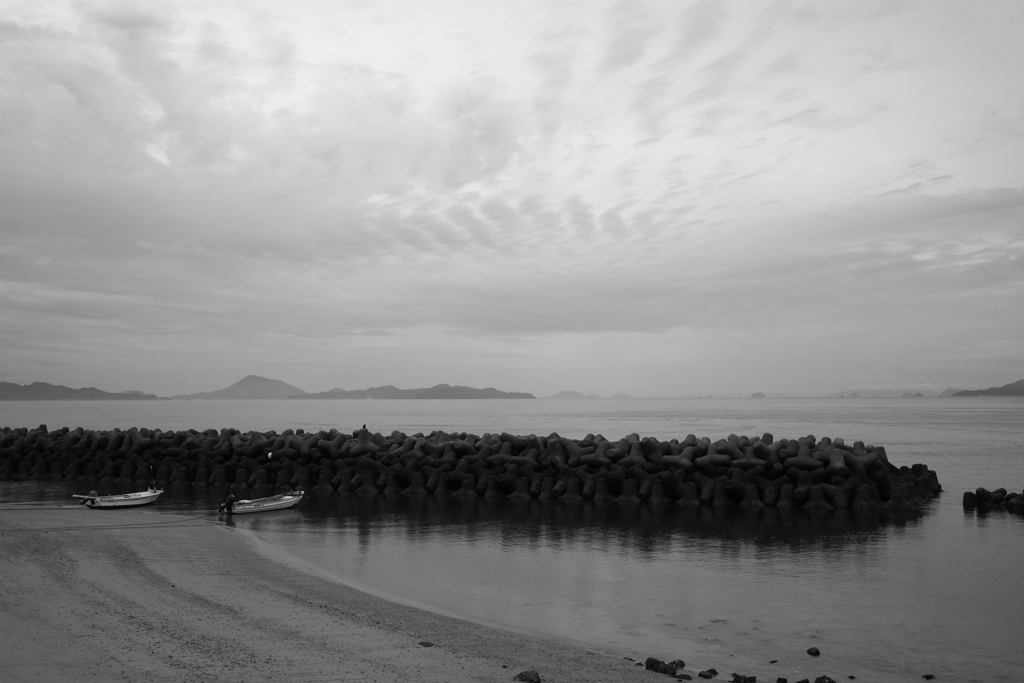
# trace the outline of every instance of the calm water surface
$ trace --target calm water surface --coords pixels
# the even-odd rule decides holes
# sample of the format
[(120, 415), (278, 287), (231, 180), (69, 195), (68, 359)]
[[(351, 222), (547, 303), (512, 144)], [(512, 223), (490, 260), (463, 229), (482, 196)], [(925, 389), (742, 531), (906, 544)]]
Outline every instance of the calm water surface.
[[(925, 672), (954, 681), (1021, 681), (1024, 657), (1018, 643), (1024, 605), (1024, 517), (963, 512), (961, 492), (980, 486), (1024, 490), (1024, 402), (1019, 399), (821, 400), (439, 401), (229, 401), (0, 404), (0, 425), (48, 426), (277, 429), (351, 429), (365, 422), (374, 430), (557, 433), (576, 438), (592, 432), (615, 438), (632, 432), (664, 438), (772, 433), (779, 439), (811, 434), (883, 444), (896, 465), (924, 462), (937, 471), (946, 492), (919, 514), (896, 516), (766, 510), (751, 513), (636, 506), (391, 497), (345, 494), (311, 495), (300, 509), (237, 519), (234, 527), (252, 532), (344, 582), (391, 599), (514, 630), (544, 634), (625, 656), (686, 660), (688, 667), (793, 679), (822, 675), (871, 681), (919, 681)], [(168, 491), (160, 510), (202, 510), (220, 501), (226, 491)], [(23, 494), (29, 486), (0, 484), (4, 496)], [(804, 651), (813, 644), (823, 655), (813, 661)]]

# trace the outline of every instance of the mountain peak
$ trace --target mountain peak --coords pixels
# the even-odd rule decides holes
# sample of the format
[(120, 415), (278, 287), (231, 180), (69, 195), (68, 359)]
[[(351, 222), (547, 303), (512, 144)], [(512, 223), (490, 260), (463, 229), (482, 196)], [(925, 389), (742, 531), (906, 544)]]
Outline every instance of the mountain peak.
[(547, 398), (554, 399), (571, 399), (575, 400), (580, 399), (586, 399), (587, 397), (583, 394), (579, 392), (571, 390), (565, 390), (557, 393)]
[(230, 386), (213, 392), (200, 392), (195, 394), (175, 396), (174, 398), (185, 399), (284, 399), (307, 394), (304, 390), (279, 380), (253, 375), (249, 375)]

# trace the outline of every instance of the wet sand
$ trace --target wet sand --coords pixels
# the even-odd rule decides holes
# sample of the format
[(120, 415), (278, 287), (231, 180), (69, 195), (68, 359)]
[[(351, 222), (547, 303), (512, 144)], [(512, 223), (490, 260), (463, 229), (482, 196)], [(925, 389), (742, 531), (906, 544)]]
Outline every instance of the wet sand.
[(0, 681), (261, 681), (285, 676), (307, 681), (510, 681), (521, 670), (537, 670), (543, 681), (671, 681), (615, 656), (583, 650), (570, 644), (491, 628), (386, 601), (331, 580), (248, 532), (205, 518), (160, 514), (145, 510), (101, 511), (72, 508), (0, 512)]

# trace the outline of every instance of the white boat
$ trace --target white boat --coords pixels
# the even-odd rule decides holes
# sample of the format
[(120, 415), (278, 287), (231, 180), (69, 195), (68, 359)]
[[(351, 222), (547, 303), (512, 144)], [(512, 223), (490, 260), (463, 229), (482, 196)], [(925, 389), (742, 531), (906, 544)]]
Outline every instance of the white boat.
[(235, 501), (229, 509), (221, 508), (228, 514), (243, 514), (293, 508), (302, 498), (305, 492), (298, 490), (263, 498), (250, 500), (246, 499)]
[(123, 494), (100, 496), (94, 490), (87, 495), (73, 495), (74, 498), (81, 499), (80, 505), (84, 505), (90, 508), (115, 508), (140, 506), (154, 503), (164, 491), (151, 487), (146, 491)]

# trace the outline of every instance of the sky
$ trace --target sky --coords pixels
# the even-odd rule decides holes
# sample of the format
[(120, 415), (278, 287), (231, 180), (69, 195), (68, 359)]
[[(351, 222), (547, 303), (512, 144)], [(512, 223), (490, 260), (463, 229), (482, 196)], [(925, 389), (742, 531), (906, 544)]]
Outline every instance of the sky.
[(171, 395), (219, 389), (249, 374), (280, 379), (310, 392), (394, 384), (402, 389), (448, 383), (549, 395), (559, 391), (660, 397), (828, 394), (844, 390), (976, 388), (1024, 378), (1024, 2), (991, 0), (849, 1), (362, 0), (81, 2), (0, 0), (0, 381), (50, 383)]

